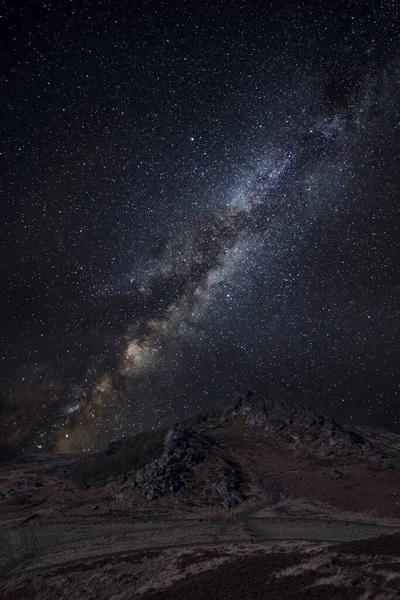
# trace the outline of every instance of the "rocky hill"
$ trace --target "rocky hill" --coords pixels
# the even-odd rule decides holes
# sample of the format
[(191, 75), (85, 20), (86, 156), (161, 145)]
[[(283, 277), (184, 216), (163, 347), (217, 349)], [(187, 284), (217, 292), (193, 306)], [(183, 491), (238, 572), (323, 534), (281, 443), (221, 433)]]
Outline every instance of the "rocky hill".
[(321, 458), (330, 456), (343, 457), (358, 459), (364, 457), (377, 461), (386, 459), (385, 452), (374, 445), (370, 439), (338, 422), (332, 418), (308, 406), (277, 397), (268, 397), (252, 390), (239, 395), (232, 411), (227, 411), (227, 421), (239, 416), (244, 417), (244, 425), (249, 428), (258, 428), (262, 430), (267, 438), (278, 446), (289, 448), (301, 453)]
[[(278, 584), (276, 572), (293, 559), (284, 554), (291, 549), (296, 555), (295, 563), (315, 572), (304, 579), (304, 583), (320, 580), (341, 597), (354, 585), (354, 577), (371, 584), (377, 579), (373, 567), (364, 575), (348, 576), (346, 565), (338, 564), (333, 542), (363, 544), (358, 540), (385, 534), (389, 542), (385, 547), (398, 547), (398, 537), (392, 545), (391, 534), (400, 531), (400, 436), (381, 430), (349, 427), (307, 406), (248, 390), (237, 395), (229, 409), (195, 417), (174, 427), (140, 434), (114, 442), (103, 452), (90, 455), (27, 454), (0, 467), (0, 525), (3, 542), (0, 546), (0, 591), (11, 593), (3, 598), (19, 598), (14, 592), (22, 586), (24, 598), (49, 598), (63, 577), (60, 564), (69, 564), (67, 582), (75, 578), (76, 564), (93, 565), (96, 573), (115, 568), (118, 573), (122, 563), (116, 556), (141, 552), (140, 564), (148, 564), (154, 580), (155, 554), (142, 553), (150, 549), (169, 556), (169, 564), (180, 548), (187, 548), (181, 558), (189, 565), (198, 561), (207, 569), (221, 568), (228, 560), (232, 574), (227, 580), (227, 590), (235, 575), (255, 564), (253, 544), (259, 544), (259, 561), (270, 575), (260, 586), (276, 586), (276, 597), (291, 598), (287, 580)], [(179, 560), (171, 580), (160, 580), (161, 589), (180, 577), (194, 577), (201, 589), (210, 589), (212, 577), (189, 566), (182, 571)], [(387, 599), (397, 597), (398, 559), (392, 556)], [(68, 598), (92, 597), (83, 592), (79, 577)], [(189, 587), (182, 581), (176, 588), (176, 595), (159, 597), (184, 597)], [(158, 597), (146, 582), (141, 588), (143, 598)], [(93, 598), (110, 598), (100, 585)], [(117, 599), (134, 598), (123, 588)], [(37, 590), (51, 584), (47, 595), (37, 595)], [(358, 546), (350, 546), (352, 555), (347, 560), (354, 561)], [(274, 555), (267, 547), (271, 540), (276, 540)], [(11, 572), (13, 584), (3, 583)], [(324, 567), (316, 557), (324, 555)], [(138, 578), (135, 568), (132, 572), (133, 582)], [(379, 564), (387, 563), (389, 558), (384, 556)], [(215, 545), (224, 547), (222, 555)]]
[[(252, 390), (236, 395), (233, 405), (223, 411), (202, 415), (168, 430), (163, 429), (134, 436), (113, 442), (104, 452), (91, 455), (28, 455), (10, 462), (0, 470), (0, 496), (3, 500), (3, 512), (14, 512), (11, 507), (28, 506), (38, 502), (44, 505), (57, 503), (57, 511), (93, 503), (93, 498), (101, 497), (100, 506), (110, 506), (117, 502), (136, 503), (138, 495), (148, 503), (163, 497), (165, 506), (170, 501), (187, 507), (194, 504), (201, 510), (229, 509), (265, 500), (265, 504), (279, 504), (284, 498), (312, 500), (342, 509), (400, 516), (399, 505), (394, 499), (399, 495), (400, 445), (393, 442), (394, 434), (351, 429), (314, 409), (291, 401), (268, 397)], [(361, 500), (356, 488), (368, 485), (369, 491)]]

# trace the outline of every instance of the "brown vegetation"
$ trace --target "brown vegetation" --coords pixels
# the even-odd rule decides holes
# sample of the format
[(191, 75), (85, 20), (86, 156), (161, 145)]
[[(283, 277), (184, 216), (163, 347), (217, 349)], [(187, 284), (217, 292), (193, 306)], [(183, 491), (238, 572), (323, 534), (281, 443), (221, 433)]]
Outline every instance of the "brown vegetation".
[(144, 432), (132, 437), (112, 443), (103, 454), (91, 457), (86, 460), (76, 464), (72, 470), (71, 475), (73, 483), (79, 488), (82, 489), (93, 486), (98, 487), (105, 486), (108, 482), (126, 477), (132, 470), (141, 468), (153, 459), (158, 457), (162, 454), (164, 447), (165, 428), (148, 432)]

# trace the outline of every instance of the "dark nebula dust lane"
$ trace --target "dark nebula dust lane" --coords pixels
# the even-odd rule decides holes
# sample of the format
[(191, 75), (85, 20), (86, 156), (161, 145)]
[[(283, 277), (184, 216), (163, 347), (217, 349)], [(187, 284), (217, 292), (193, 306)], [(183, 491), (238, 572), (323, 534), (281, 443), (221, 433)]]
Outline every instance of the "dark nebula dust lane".
[(396, 2), (373, 3), (335, 2), (319, 7), (314, 4), (240, 2), (231, 4), (120, 3), (116, 6), (102, 2), (53, 6), (36, 3), (5, 8), (5, 133), (2, 144), (5, 190), (1, 270), (3, 284), (1, 392), (1, 437), (4, 450), (34, 448), (63, 452), (103, 448), (110, 440), (174, 421), (200, 411), (223, 407), (237, 388), (249, 387), (302, 400), (341, 419), (399, 428), (398, 405), (400, 394), (399, 310), (400, 206), (400, 92), (399, 9)]

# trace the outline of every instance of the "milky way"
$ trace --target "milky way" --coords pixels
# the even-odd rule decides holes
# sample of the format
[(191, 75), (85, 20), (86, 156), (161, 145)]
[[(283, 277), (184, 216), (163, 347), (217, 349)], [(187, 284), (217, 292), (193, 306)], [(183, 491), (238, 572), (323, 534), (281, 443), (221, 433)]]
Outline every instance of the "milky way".
[(5, 11), (9, 28), (5, 154), (7, 194), (2, 267), (7, 294), (3, 318), (2, 424), (6, 444), (20, 448), (52, 448), (59, 452), (101, 448), (112, 439), (171, 422), (202, 410), (223, 407), (236, 389), (249, 386), (299, 399), (344, 419), (398, 427), (397, 404), (400, 396), (399, 311), (400, 73), (398, 14), (396, 3), (373, 4), (367, 12), (361, 4), (334, 3), (328, 7), (239, 2), (226, 13), (226, 7), (210, 5), (207, 19), (198, 6), (163, 3), (155, 11), (146, 5), (116, 7), (100, 2), (99, 7), (29, 8)]

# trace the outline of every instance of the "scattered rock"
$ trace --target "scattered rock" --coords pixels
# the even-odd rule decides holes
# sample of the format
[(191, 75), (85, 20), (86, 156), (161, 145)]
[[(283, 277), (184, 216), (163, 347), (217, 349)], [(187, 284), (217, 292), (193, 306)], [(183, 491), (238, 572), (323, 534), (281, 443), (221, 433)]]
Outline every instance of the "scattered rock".
[(344, 474), (341, 472), (335, 469), (333, 469), (330, 475), (330, 479), (334, 480), (338, 480), (344, 477)]
[(20, 526), (24, 525), (28, 523), (31, 524), (32, 521), (36, 519), (37, 519), (38, 516), (37, 513), (34, 513), (26, 518), (19, 524)]
[(29, 503), (31, 500), (31, 494), (30, 494), (23, 492), (16, 492), (10, 496), (7, 501), (8, 504), (17, 505), (23, 505)]
[(63, 468), (60, 468), (57, 473), (57, 475), (58, 479), (63, 480), (67, 478), (69, 473), (67, 469)]
[(392, 464), (387, 460), (383, 460), (381, 464), (382, 468), (386, 470), (393, 470), (394, 468)]
[(103, 496), (100, 501), (105, 504), (111, 503), (110, 502), (113, 500), (113, 496), (110, 494), (106, 494), (108, 495)]

